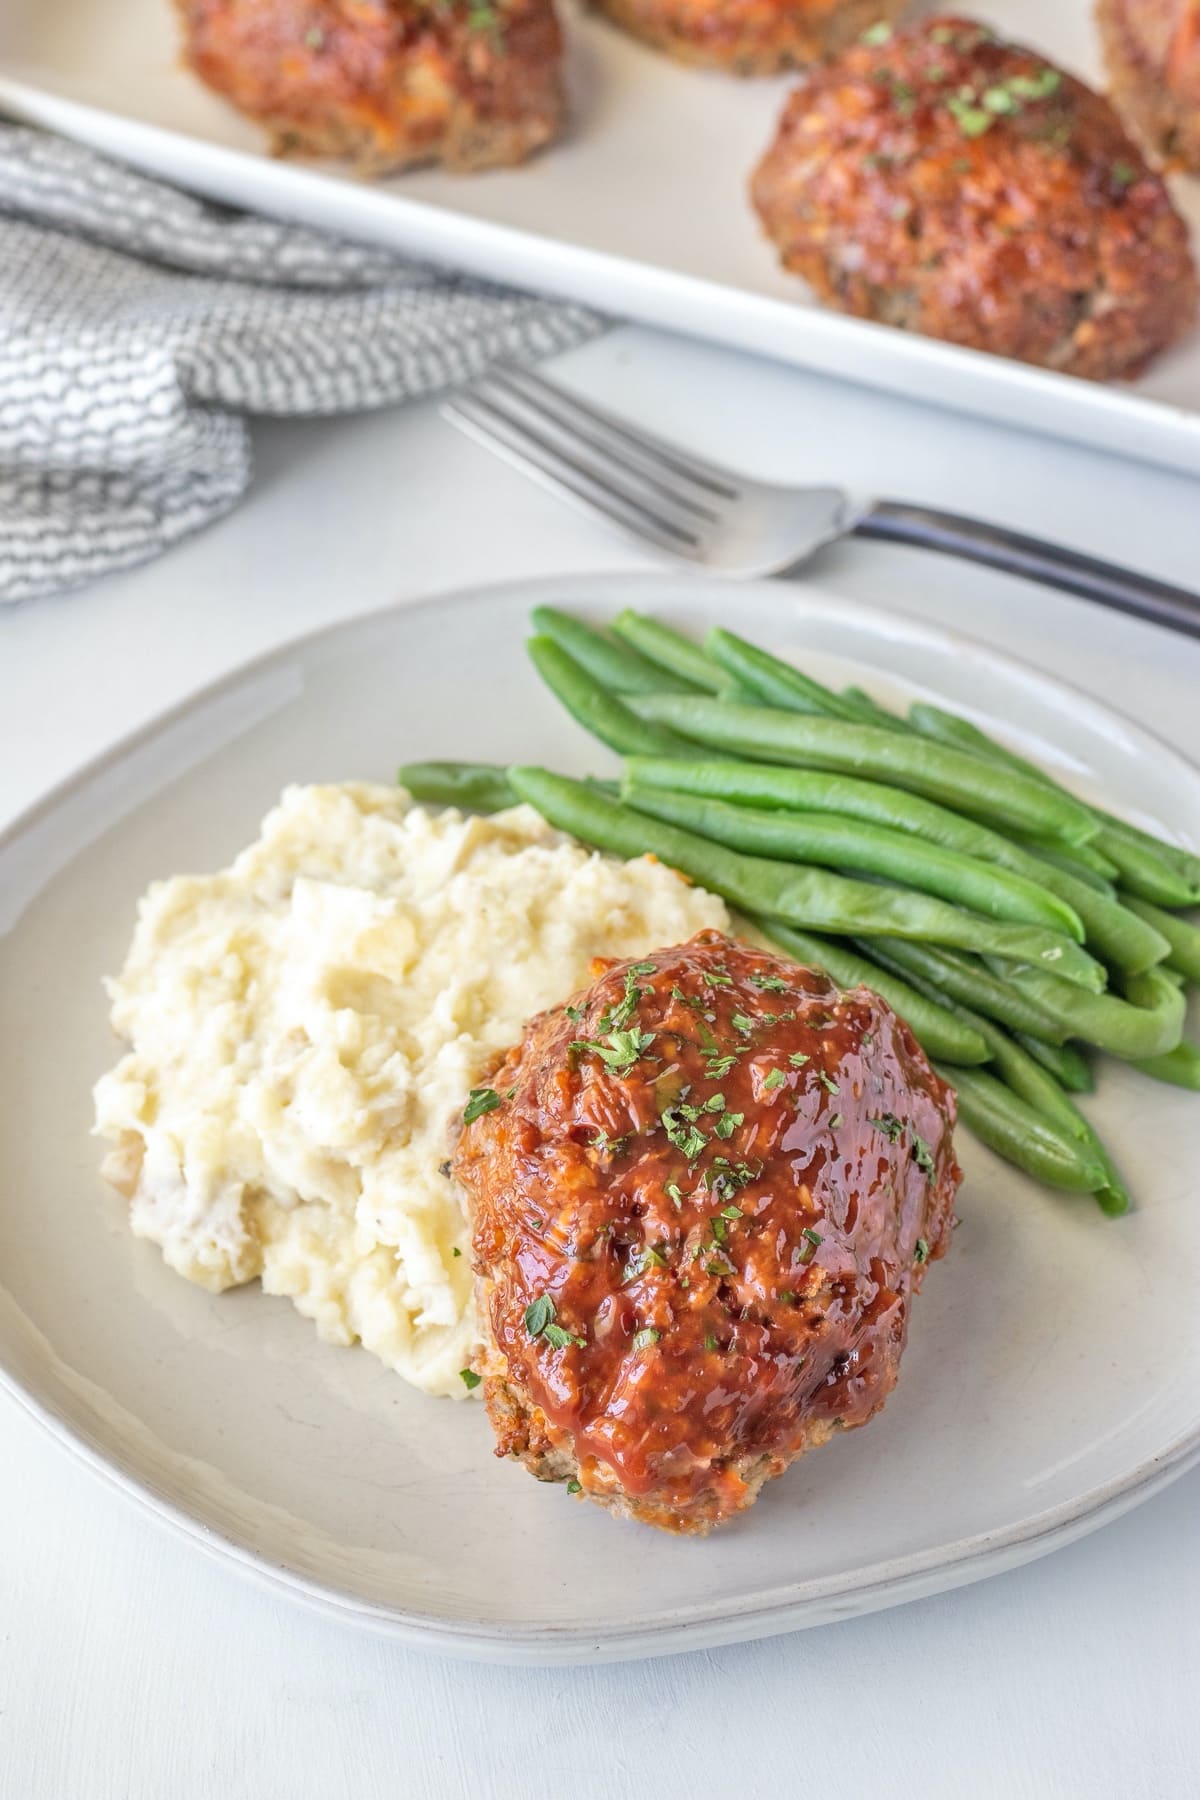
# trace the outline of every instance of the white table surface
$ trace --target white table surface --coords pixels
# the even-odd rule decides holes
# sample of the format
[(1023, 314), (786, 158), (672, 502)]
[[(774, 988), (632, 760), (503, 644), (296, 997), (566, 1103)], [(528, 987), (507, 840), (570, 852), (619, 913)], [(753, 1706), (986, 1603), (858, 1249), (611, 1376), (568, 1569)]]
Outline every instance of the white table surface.
[[(373, 1800), (737, 1796), (982, 1800), (1075, 1795), (1091, 1800), (1172, 1800), (1200, 1793), (1200, 1470), (1108, 1529), (1021, 1571), (884, 1614), (759, 1644), (641, 1664), (548, 1671), (508, 1670), (425, 1658), (273, 1600), (172, 1537), (81, 1469), (9, 1400), (0, 1401), (0, 1800)], [(492, 461), (422, 407), (357, 420), (259, 428), (257, 484), (238, 513), (153, 565), (73, 594), (0, 612), (0, 825), (103, 746), (207, 680), (284, 638), (373, 605), (493, 577), (643, 566), (646, 559)], [(1191, 481), (638, 330), (622, 330), (562, 361), (579, 386), (710, 452), (777, 479), (812, 477), (993, 516), (1200, 587), (1200, 488)], [(1200, 758), (1200, 645), (1020, 584), (907, 550), (853, 543), (821, 557), (820, 580), (835, 591), (970, 631), (1131, 710)]]

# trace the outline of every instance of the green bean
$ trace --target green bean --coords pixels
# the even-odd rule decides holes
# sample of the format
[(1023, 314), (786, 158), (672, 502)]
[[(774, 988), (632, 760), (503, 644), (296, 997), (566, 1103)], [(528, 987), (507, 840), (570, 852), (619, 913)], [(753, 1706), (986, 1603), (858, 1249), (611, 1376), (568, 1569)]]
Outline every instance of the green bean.
[(1150, 903), (1135, 897), (1128, 897), (1125, 902), (1128, 908), (1161, 934), (1168, 942), (1170, 964), (1192, 982), (1200, 982), (1200, 927), (1192, 921), (1164, 911)]
[(802, 963), (824, 969), (840, 986), (849, 989), (863, 984), (879, 994), (908, 1025), (927, 1055), (953, 1064), (976, 1064), (987, 1060), (990, 1053), (982, 1036), (944, 1007), (915, 990), (911, 985), (839, 943), (809, 935), (773, 920), (752, 920), (762, 935)]
[(634, 758), (627, 760), (624, 779), (643, 788), (660, 788), (753, 806), (804, 812), (833, 812), (915, 836), (946, 849), (994, 864), (1051, 892), (1082, 920), (1088, 946), (1120, 970), (1137, 974), (1167, 956), (1166, 939), (1113, 898), (998, 833), (946, 807), (900, 789), (854, 777), (731, 760)]
[[(1149, 853), (1173, 872), (1181, 888), (1187, 891), (1188, 899), (1180, 904), (1189, 905), (1200, 904), (1200, 857), (1190, 851), (1152, 835), (1126, 821), (1105, 812), (1097, 810), (1107, 836), (1120, 842), (1128, 849), (1135, 846)], [(1144, 896), (1154, 901), (1153, 894)]]
[(1143, 1060), (1172, 1050), (1181, 1040), (1186, 1008), (1184, 994), (1161, 969), (1156, 967), (1128, 980), (1126, 999), (1106, 993), (1096, 995), (1041, 968), (1013, 966), (1003, 971), (1010, 984), (1058, 1021), (1064, 1036), (1079, 1038), (1124, 1060)]
[(623, 753), (670, 754), (690, 754), (690, 746), (672, 732), (636, 716), (622, 700), (610, 693), (550, 637), (536, 636), (527, 641), (529, 654), (543, 680), (572, 716), (602, 742)]
[(669, 672), (691, 687), (710, 692), (718, 692), (725, 678), (724, 671), (709, 658), (701, 647), (663, 623), (631, 609), (625, 609), (614, 618), (610, 628), (615, 635), (659, 669)]
[(719, 626), (709, 631), (704, 641), (705, 652), (739, 683), (768, 705), (803, 714), (813, 714), (862, 723), (864, 710), (859, 704), (845, 699), (793, 666)]
[(1092, 842), (1067, 848), (1044, 840), (1025, 838), (1019, 841), (1025, 850), (1040, 859), (1049, 861), (1064, 872), (1111, 897), (1115, 896), (1114, 882), (1118, 873), (1116, 865), (1096, 851)]
[(905, 978), (930, 982), (941, 1000), (950, 999), (983, 1013), (1015, 1030), (1022, 1030), (1047, 1042), (1060, 1043), (1069, 1035), (1068, 1029), (982, 964), (947, 949), (884, 938), (866, 940), (859, 945), (864, 952)]
[(694, 685), (665, 672), (627, 644), (610, 639), (581, 620), (550, 606), (540, 605), (532, 609), (531, 617), (536, 633), (551, 639), (604, 688), (618, 695), (629, 693), (695, 692)]
[(960, 1069), (938, 1065), (938, 1072), (957, 1093), (959, 1116), (970, 1130), (998, 1154), (1045, 1184), (1069, 1191), (1094, 1193), (1108, 1185), (1108, 1172), (1092, 1147), (1045, 1118), (993, 1076), (978, 1069)]
[(1129, 894), (1166, 908), (1186, 907), (1200, 901), (1200, 889), (1163, 856), (1160, 848), (1149, 846), (1125, 831), (1119, 822), (1104, 818), (1094, 841), (1103, 855), (1117, 866), (1119, 883)]
[(1052, 837), (1087, 837), (1096, 826), (1088, 810), (1066, 795), (1019, 774), (997, 770), (980, 757), (878, 727), (772, 709), (729, 705), (708, 696), (631, 696), (637, 715), (705, 744), (755, 759), (885, 779), (891, 785), (910, 789), (993, 824)]
[(1135, 1060), (1130, 1065), (1150, 1078), (1193, 1091), (1200, 1091), (1200, 1048), (1185, 1039), (1172, 1050), (1154, 1058)]
[(912, 729), (904, 717), (890, 711), (877, 701), (862, 688), (852, 685), (841, 689), (841, 698), (852, 702), (861, 709), (860, 715), (864, 722), (872, 722), (893, 730), (908, 731)]
[(872, 873), (987, 916), (1044, 925), (1083, 941), (1083, 927), (1077, 915), (1049, 891), (1007, 871), (906, 834), (831, 813), (805, 815), (761, 810), (642, 785), (627, 776), (622, 783), (622, 798), (638, 810), (741, 851), (780, 860)]
[(431, 804), (452, 806), (468, 812), (491, 814), (519, 803), (508, 781), (507, 772), (503, 766), (449, 761), (428, 761), (403, 765), (398, 772), (398, 782), (417, 801)]
[(1070, 938), (1040, 927), (985, 919), (923, 894), (851, 880), (819, 870), (741, 855), (687, 831), (637, 813), (577, 781), (536, 768), (520, 767), (509, 770), (509, 780), (519, 797), (530, 802), (552, 824), (594, 846), (628, 858), (650, 853), (732, 902), (739, 910), (838, 935), (884, 935), (946, 944), (1024, 961), (1029, 956), (1052, 959), (1057, 968), (1090, 981), (1096, 966)]
[(1103, 1211), (1115, 1217), (1129, 1210), (1129, 1195), (1102, 1142), (1087, 1119), (1080, 1113), (1053, 1075), (997, 1025), (966, 1007), (954, 1008), (963, 1022), (972, 1026), (987, 1042), (994, 1064), (1008, 1087), (1041, 1117), (1083, 1145), (1094, 1156), (1104, 1172), (1104, 1181), (1092, 1190)]
[(1094, 1077), (1091, 1065), (1083, 1051), (1070, 1044), (1056, 1045), (1022, 1031), (1015, 1031), (1012, 1036), (1026, 1052), (1050, 1071), (1062, 1086), (1070, 1092), (1086, 1093), (1094, 1090)]
[[(1115, 868), (1126, 888), (1141, 897), (1167, 907), (1200, 903), (1200, 859), (1102, 810), (1091, 808), (1099, 827), (1091, 841), (1093, 848)], [(1067, 792), (1044, 771), (994, 741), (976, 727), (938, 708), (920, 703), (910, 708), (909, 719), (923, 735), (946, 746), (957, 746), (1039, 780), (1062, 793)]]

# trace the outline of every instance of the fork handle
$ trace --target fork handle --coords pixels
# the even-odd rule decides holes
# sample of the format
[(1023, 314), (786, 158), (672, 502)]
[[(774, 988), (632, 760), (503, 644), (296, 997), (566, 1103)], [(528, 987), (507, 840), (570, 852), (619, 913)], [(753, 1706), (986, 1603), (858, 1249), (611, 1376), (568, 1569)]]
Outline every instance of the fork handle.
[(1088, 599), (1123, 613), (1200, 638), (1200, 596), (1099, 559), (991, 524), (948, 512), (902, 502), (880, 501), (859, 517), (851, 529), (859, 536), (903, 543), (954, 555)]

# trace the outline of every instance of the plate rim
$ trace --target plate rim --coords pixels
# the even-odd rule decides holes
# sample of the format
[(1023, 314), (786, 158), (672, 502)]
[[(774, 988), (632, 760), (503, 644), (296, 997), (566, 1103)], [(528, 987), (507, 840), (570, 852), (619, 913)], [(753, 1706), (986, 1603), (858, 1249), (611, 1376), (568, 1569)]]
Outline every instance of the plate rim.
[[(192, 132), (153, 123), (0, 69), (0, 104), (21, 122), (55, 130), (217, 201), (275, 213), (528, 289), (685, 335), (739, 349), (926, 404), (1195, 475), (1200, 472), (1200, 408), (1130, 390), (1119, 382), (1094, 382), (812, 305), (805, 305), (627, 254), (574, 243), (541, 230), (457, 211), (445, 205), (343, 177), (325, 166), (280, 162), (263, 151), (219, 143)], [(38, 72), (52, 81), (53, 67)]]
[[(530, 1666), (638, 1658), (761, 1638), (862, 1614), (958, 1587), (1051, 1553), (1144, 1502), (1200, 1462), (1200, 1421), (1128, 1472), (1012, 1526), (839, 1574), (792, 1583), (769, 1601), (726, 1602), (589, 1627), (585, 1621), (520, 1623), (458, 1620), (368, 1600), (275, 1562), (204, 1521), (156, 1489), (154, 1482), (28, 1385), (9, 1365), (7, 1345), (0, 1338), (0, 1387), (64, 1449), (172, 1532), (276, 1594), (286, 1594), (329, 1618), (366, 1627), (410, 1646), (470, 1659)], [(630, 585), (642, 592), (642, 605), (654, 606), (653, 589), (678, 599), (683, 585), (697, 593), (769, 594), (795, 615), (848, 614), (887, 637), (928, 645), (998, 667), (1026, 685), (1109, 727), (1115, 719), (1192, 783), (1200, 783), (1200, 768), (1187, 754), (1117, 706), (965, 633), (824, 591), (811, 592), (803, 579), (740, 581), (689, 571), (646, 570), (572, 572), (458, 586), (372, 607), (286, 639), (206, 683), (80, 764), (0, 830), (0, 855), (92, 780), (170, 727), (253, 682), (295, 655), (352, 635), (373, 624), (470, 602), (562, 600), (572, 584), (586, 590), (577, 597), (584, 607), (626, 599)]]

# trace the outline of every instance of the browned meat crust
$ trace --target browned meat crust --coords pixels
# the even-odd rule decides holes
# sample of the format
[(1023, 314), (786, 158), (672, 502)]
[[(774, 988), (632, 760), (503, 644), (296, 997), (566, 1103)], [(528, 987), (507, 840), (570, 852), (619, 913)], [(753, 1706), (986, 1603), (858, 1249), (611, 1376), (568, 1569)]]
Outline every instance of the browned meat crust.
[(1192, 325), (1198, 289), (1185, 224), (1108, 102), (1031, 51), (1002, 42), (978, 23), (942, 17), (856, 46), (810, 75), (791, 97), (774, 141), (752, 177), (753, 202), (786, 267), (807, 279), (819, 297), (850, 313), (1098, 380), (1135, 374)]
[(1176, 165), (1200, 173), (1200, 0), (1098, 0), (1097, 19), (1115, 103), (1151, 150)]
[(898, 19), (908, 8), (911, 0), (591, 0), (595, 8), (636, 37), (683, 62), (719, 68), (742, 76), (765, 75), (803, 66), (848, 43), (880, 19)]
[(497, 1103), (462, 1131), (453, 1166), (472, 1203), (478, 1297), (488, 1345), (481, 1371), (499, 1454), (521, 1460), (540, 1480), (567, 1481), (608, 1509), (674, 1531), (702, 1534), (750, 1505), (764, 1482), (837, 1430), (863, 1424), (882, 1406), (896, 1379), (911, 1303), (929, 1261), (944, 1252), (959, 1175), (953, 1150), (954, 1097), (929, 1067), (906, 1026), (867, 989), (842, 994), (823, 975), (707, 931), (687, 945), (607, 970), (569, 1006), (539, 1016), (493, 1077)]
[(202, 80), (269, 131), (277, 153), (346, 158), (370, 175), (433, 162), (461, 171), (519, 162), (558, 136), (566, 112), (561, 79), (562, 42), (552, 0), (447, 0), (435, 6), (416, 0), (175, 0), (183, 26), (186, 62)]

